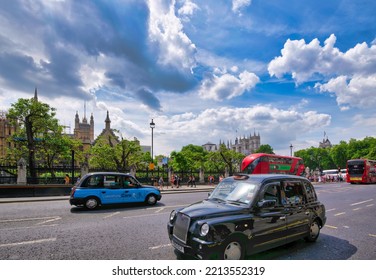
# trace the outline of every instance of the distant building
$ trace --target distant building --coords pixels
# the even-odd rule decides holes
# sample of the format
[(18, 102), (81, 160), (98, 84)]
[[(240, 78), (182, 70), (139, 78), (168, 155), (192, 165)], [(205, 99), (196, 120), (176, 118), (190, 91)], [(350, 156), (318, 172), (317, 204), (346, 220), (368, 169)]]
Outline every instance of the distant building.
[[(100, 139), (100, 138), (105, 140), (108, 144), (116, 146), (120, 141), (119, 138), (115, 134), (113, 129), (111, 129), (111, 121), (109, 117), (109, 111), (107, 111), (107, 115), (105, 121), (105, 127), (100, 134), (96, 139), (94, 143)], [(110, 142), (111, 140), (111, 144)]]
[(322, 142), (319, 142), (319, 148), (328, 148), (332, 147), (332, 145), (326, 134), (326, 132), (324, 132), (324, 137)]
[(79, 117), (78, 112), (77, 111), (75, 117), (74, 138), (80, 140), (82, 143), (83, 147), (83, 151), (85, 151), (89, 149), (90, 148), (94, 141), (94, 121), (93, 114), (91, 114), (90, 121), (90, 123), (87, 122), (86, 113), (86, 107), (85, 109), (84, 116), (81, 123)]
[(5, 159), (6, 157), (6, 153), (7, 149), (11, 149), (15, 148), (14, 143), (9, 141), (11, 136), (15, 133), (16, 129), (17, 129), (16, 126), (11, 125), (9, 120), (6, 118), (7, 112), (5, 111), (0, 111), (0, 159)]
[(251, 133), (247, 138), (246, 136), (240, 137), (236, 137), (235, 141), (233, 144), (232, 141), (225, 143), (220, 141), (219, 145), (214, 144), (210, 142), (207, 143), (201, 146), (207, 151), (216, 151), (220, 148), (218, 147), (222, 144), (225, 144), (227, 148), (236, 152), (241, 153), (245, 155), (248, 155), (255, 152), (256, 150), (260, 148), (261, 142), (260, 138), (260, 134), (256, 135), (255, 131), (253, 135)]
[(209, 152), (214, 151), (216, 151), (218, 149), (217, 145), (210, 142), (207, 143), (201, 146), (205, 149), (205, 150)]

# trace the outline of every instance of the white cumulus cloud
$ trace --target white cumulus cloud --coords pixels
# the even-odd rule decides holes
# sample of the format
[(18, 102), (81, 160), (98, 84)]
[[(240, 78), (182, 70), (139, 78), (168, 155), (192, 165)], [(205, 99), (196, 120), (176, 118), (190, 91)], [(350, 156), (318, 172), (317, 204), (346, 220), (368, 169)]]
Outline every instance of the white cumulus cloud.
[(169, 65), (173, 66), (177, 69), (183, 69), (191, 71), (195, 64), (195, 58), (196, 47), (189, 38), (183, 31), (183, 26), (179, 18), (175, 14), (175, 5), (174, 1), (171, 1), (170, 5), (166, 5), (164, 1), (156, 0), (149, 0), (149, 8), (150, 12), (149, 25), (149, 36), (151, 41), (157, 43), (158, 47), (158, 62), (163, 65)]
[(253, 73), (246, 71), (244, 71), (237, 76), (231, 74), (225, 73), (221, 75), (213, 75), (212, 77), (204, 79), (199, 90), (199, 96), (204, 99), (212, 99), (218, 101), (226, 99), (231, 99), (238, 96), (242, 95), (246, 91), (248, 91), (255, 87), (259, 80), (258, 76)]
[(320, 79), (324, 82), (317, 83), (316, 86), (321, 92), (330, 92), (335, 94), (338, 105), (343, 109), (349, 106), (361, 107), (364, 106), (368, 107), (376, 105), (376, 95), (372, 93), (376, 92), (376, 44), (369, 47), (367, 43), (358, 44), (346, 52), (342, 52), (334, 46), (336, 42), (336, 37), (332, 34), (321, 47), (319, 39), (314, 39), (307, 44), (304, 40), (287, 40), (281, 52), (281, 56), (277, 57), (270, 62), (268, 66), (269, 75), (281, 78), (286, 74), (290, 74), (297, 84), (301, 84), (312, 79)]

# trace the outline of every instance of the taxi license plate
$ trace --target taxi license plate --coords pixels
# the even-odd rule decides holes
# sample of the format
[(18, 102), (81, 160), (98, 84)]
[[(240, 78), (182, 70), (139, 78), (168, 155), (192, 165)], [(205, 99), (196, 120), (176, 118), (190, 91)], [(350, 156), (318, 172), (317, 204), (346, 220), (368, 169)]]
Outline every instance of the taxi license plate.
[(172, 243), (173, 247), (182, 253), (184, 253), (184, 247), (178, 244), (174, 241), (172, 241)]

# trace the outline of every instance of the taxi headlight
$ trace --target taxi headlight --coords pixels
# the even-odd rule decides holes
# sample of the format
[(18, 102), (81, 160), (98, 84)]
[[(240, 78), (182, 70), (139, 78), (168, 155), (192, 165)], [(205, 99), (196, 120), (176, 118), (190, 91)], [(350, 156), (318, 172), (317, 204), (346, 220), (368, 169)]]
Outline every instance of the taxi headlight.
[(176, 215), (176, 211), (174, 209), (170, 214), (170, 221), (173, 221)]
[(201, 225), (200, 230), (200, 235), (202, 236), (206, 236), (209, 232), (210, 227), (209, 226), (207, 223), (205, 223)]

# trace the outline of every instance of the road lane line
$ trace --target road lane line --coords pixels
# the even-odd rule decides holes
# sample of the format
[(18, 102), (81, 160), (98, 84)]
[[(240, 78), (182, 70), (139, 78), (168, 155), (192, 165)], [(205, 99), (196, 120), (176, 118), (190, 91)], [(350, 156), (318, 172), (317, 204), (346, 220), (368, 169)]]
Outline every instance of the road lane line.
[(326, 210), (326, 212), (335, 211), (336, 209), (337, 208), (334, 208)]
[(370, 237), (376, 237), (376, 234), (369, 234)]
[(61, 218), (58, 216), (55, 216), (51, 217), (44, 217), (28, 218), (16, 219), (4, 220), (0, 220), (0, 223), (11, 222), (19, 222), (26, 221), (41, 220), (52, 219)]
[(56, 217), (54, 218), (48, 219), (48, 220), (37, 223), (36, 225), (41, 225), (46, 223), (53, 222), (59, 220), (61, 220), (61, 217)]
[(338, 229), (338, 227), (327, 225), (324, 226), (332, 229)]
[(370, 200), (367, 200), (355, 203), (349, 205), (353, 206), (357, 205), (362, 204), (373, 201), (373, 199), (368, 199)]
[(153, 216), (162, 215), (167, 215), (170, 213), (164, 212), (160, 213), (150, 214), (139, 215), (131, 216), (127, 216), (123, 217), (124, 219), (135, 218), (140, 218)]
[(0, 247), (10, 247), (24, 245), (37, 244), (47, 242), (51, 242), (56, 241), (56, 238), (51, 238), (47, 239), (43, 239), (27, 241), (19, 242), (16, 243), (0, 244)]
[(9, 228), (1, 228), (0, 231), (5, 231), (10, 230), (31, 229), (47, 227), (54, 227), (59, 225), (57, 224), (51, 224), (47, 225), (41, 225), (25, 226)]
[(113, 213), (112, 213), (106, 216), (104, 216), (104, 219), (112, 217), (118, 214), (120, 214), (120, 212), (115, 212)]
[(150, 250), (154, 250), (162, 248), (169, 247), (172, 245), (170, 244), (161, 244), (163, 245), (159, 245), (147, 248)]
[(371, 207), (375, 205), (373, 204), (370, 204), (366, 205), (366, 207)]
[(162, 207), (156, 211), (154, 212), (157, 213), (158, 213), (164, 210), (165, 208), (166, 207)]
[(338, 216), (346, 214), (346, 212), (339, 212), (341, 213), (334, 214), (334, 216)]
[(362, 207), (358, 208), (354, 208), (353, 211), (357, 211), (363, 208), (360, 208)]

